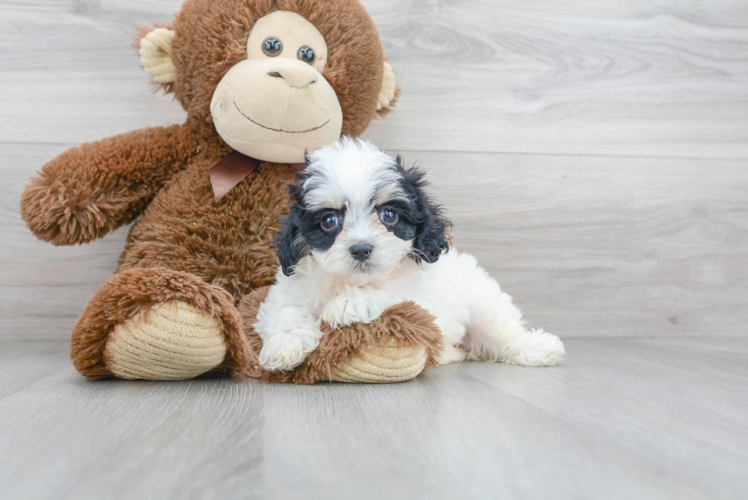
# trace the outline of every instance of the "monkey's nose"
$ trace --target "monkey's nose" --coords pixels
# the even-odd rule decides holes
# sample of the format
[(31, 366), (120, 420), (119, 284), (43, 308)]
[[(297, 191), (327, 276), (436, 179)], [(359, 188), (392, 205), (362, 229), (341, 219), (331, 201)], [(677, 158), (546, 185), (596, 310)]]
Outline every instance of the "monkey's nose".
[(318, 74), (310, 65), (297, 61), (290, 60), (286, 61), (276, 59), (271, 62), (265, 64), (268, 76), (275, 78), (282, 78), (292, 87), (299, 88), (303, 88), (315, 82)]
[(353, 246), (349, 249), (351, 256), (356, 260), (363, 262), (369, 259), (373, 250), (373, 245), (369, 244), (358, 244)]

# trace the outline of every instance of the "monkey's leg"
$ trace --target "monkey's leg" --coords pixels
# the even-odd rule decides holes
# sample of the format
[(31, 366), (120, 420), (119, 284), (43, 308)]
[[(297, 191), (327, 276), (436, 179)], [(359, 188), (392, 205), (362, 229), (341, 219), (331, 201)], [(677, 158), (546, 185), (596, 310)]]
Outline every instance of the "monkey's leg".
[(162, 268), (134, 268), (116, 274), (95, 294), (73, 329), (71, 341), (71, 358), (77, 370), (87, 378), (94, 379), (114, 376), (127, 379), (164, 380), (190, 379), (213, 370), (237, 372), (254, 357), (242, 332), (240, 319), (230, 294), (221, 288), (209, 285), (200, 278), (188, 273)]
[[(323, 335), (319, 345), (303, 363), (292, 371), (272, 372), (264, 370), (259, 363), (248, 364), (247, 375), (275, 382), (291, 382), (301, 384), (308, 384), (323, 381), (371, 383), (391, 383), (413, 379), (429, 367), (436, 366), (442, 343), (441, 334), (434, 322), (434, 317), (413, 302), (405, 302), (391, 307), (371, 323), (332, 328), (326, 323), (322, 324)], [(263, 342), (253, 328), (259, 308), (267, 293), (267, 288), (261, 288), (244, 297), (239, 306), (245, 332), (254, 351), (259, 354)]]

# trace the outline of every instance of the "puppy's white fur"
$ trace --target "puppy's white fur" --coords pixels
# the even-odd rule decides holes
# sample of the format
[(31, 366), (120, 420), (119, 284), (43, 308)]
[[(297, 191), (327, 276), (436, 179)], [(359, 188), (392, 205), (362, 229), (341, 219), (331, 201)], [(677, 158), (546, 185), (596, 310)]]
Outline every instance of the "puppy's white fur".
[[(400, 239), (379, 220), (378, 208), (399, 199), (412, 202), (401, 184), (403, 171), (393, 159), (368, 143), (348, 138), (310, 154), (304, 178), (300, 186), (305, 210), (337, 209), (345, 214), (341, 230), (328, 249), (311, 249), (296, 262), (290, 277), (279, 269), (276, 281), (261, 307), (254, 327), (263, 340), (260, 362), (268, 370), (288, 370), (300, 365), (317, 346), (322, 336), (320, 325), (323, 320), (334, 327), (372, 322), (388, 308), (403, 301), (413, 301), (431, 313), (443, 336), (444, 346), (438, 361), (442, 364), (466, 359), (493, 361), (532, 366), (552, 366), (565, 356), (564, 346), (558, 337), (542, 330), (527, 330), (523, 325), (521, 312), (475, 259), (452, 248), (435, 262), (417, 262), (411, 257), (419, 255), (411, 240)], [(352, 258), (350, 247), (362, 243), (373, 245), (371, 256), (364, 264)]]

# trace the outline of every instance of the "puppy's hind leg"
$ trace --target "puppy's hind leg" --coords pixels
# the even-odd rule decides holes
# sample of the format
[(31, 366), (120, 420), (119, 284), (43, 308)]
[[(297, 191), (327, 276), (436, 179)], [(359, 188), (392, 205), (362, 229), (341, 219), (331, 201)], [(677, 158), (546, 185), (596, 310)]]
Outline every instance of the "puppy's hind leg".
[(470, 317), (466, 336), (463, 342), (467, 358), (502, 362), (512, 364), (530, 366), (552, 366), (565, 357), (565, 350), (562, 342), (558, 337), (541, 329), (527, 330), (524, 326), (521, 311), (514, 305), (510, 296), (502, 292), (498, 283), (494, 280), (470, 256), (473, 266), (467, 266), (468, 262), (463, 262), (464, 267), (462, 275), (470, 285), (470, 291), (467, 298)]

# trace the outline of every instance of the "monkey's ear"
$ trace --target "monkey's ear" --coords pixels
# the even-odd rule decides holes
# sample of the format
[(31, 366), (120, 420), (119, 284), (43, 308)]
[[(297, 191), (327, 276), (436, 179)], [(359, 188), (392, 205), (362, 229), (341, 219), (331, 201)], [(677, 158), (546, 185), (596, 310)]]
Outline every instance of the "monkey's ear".
[(175, 33), (173, 30), (163, 27), (159, 27), (152, 30), (145, 28), (139, 28), (140, 39), (136, 41), (135, 45), (139, 52), (141, 63), (146, 71), (156, 83), (167, 86), (175, 81), (176, 77), (176, 68), (171, 57), (172, 47), (172, 43)]
[(397, 99), (398, 89), (396, 85), (395, 75), (389, 63), (385, 61), (384, 65), (382, 81), (382, 85), (380, 89), (376, 110), (379, 115), (383, 116), (390, 112)]
[(284, 222), (284, 226), (280, 233), (276, 236), (277, 253), (283, 272), (286, 276), (290, 276), (294, 273), (294, 269), (299, 260), (308, 253), (308, 245), (301, 232), (298, 205), (294, 204)]

